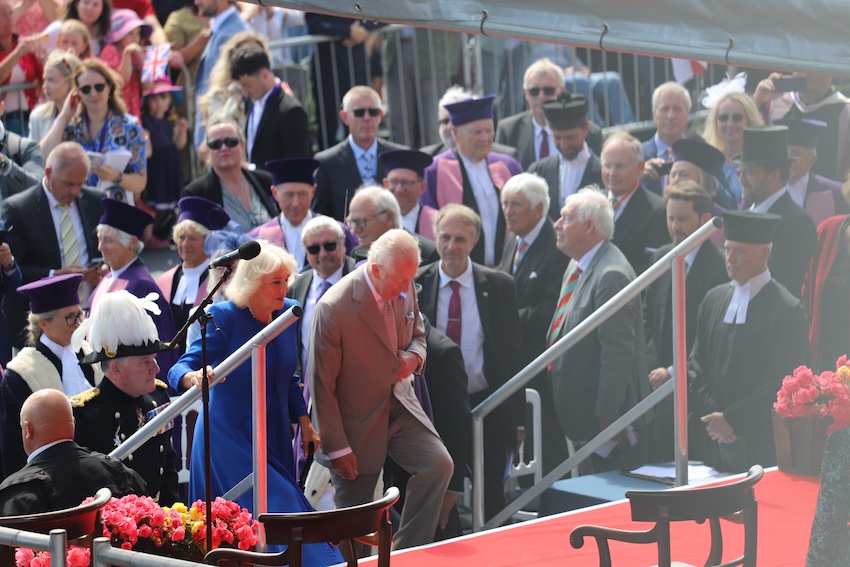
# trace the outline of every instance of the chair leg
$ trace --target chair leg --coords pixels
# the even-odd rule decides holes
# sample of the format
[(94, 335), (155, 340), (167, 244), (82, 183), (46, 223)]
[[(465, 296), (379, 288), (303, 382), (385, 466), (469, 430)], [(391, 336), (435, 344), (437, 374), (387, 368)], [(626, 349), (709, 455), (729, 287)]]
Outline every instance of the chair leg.
[(758, 505), (754, 498), (752, 502), (744, 511), (745, 548), (744, 551), (745, 559), (741, 567), (756, 567), (757, 561), (757, 536), (758, 514)]
[(705, 564), (705, 567), (715, 566), (720, 564), (722, 560), (723, 542), (722, 530), (720, 523), (720, 519), (716, 517), (708, 518), (710, 529), (710, 535), (711, 543), (708, 557)]
[(600, 559), (599, 561), (600, 567), (612, 567), (610, 551), (607, 539), (600, 537), (595, 537), (596, 540)]
[(658, 567), (671, 567), (671, 542), (669, 522), (663, 521), (659, 521), (656, 527), (658, 528), (657, 533), (658, 537), (657, 541), (658, 551)]

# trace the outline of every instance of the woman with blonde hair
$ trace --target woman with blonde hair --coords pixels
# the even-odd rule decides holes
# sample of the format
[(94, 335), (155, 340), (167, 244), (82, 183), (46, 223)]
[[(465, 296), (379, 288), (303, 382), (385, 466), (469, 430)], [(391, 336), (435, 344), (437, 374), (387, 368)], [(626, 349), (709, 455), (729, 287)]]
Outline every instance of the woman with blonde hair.
[(43, 79), (43, 90), (46, 101), (35, 107), (29, 116), (29, 125), (30, 137), (35, 140), (41, 140), (49, 131), (71, 89), (72, 74), (80, 63), (80, 59), (73, 53), (55, 49), (47, 58), (44, 66)]

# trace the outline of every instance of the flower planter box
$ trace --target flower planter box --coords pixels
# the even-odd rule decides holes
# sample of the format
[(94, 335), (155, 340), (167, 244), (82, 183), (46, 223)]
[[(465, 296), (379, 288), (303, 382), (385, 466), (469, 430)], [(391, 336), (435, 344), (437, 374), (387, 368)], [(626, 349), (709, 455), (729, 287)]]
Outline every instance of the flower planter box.
[(777, 457), (777, 463), (780, 470), (796, 474), (814, 476), (820, 475), (822, 458), (827, 437), (827, 430), (832, 423), (832, 419), (825, 416), (813, 416), (794, 418), (786, 418), (773, 411), (772, 418)]

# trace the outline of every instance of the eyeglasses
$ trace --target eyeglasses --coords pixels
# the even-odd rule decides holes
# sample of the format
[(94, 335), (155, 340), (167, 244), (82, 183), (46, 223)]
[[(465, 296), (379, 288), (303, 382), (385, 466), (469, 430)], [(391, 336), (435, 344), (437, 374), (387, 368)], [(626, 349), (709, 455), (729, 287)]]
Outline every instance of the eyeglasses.
[(332, 252), (336, 250), (338, 245), (338, 241), (323, 242), (325, 243), (312, 245), (306, 247), (307, 252), (312, 255), (316, 255), (320, 252), (320, 248), (324, 248), (325, 252)]
[(389, 210), (384, 210), (364, 218), (353, 219), (349, 217), (345, 222), (348, 227), (352, 229), (356, 226), (361, 229), (365, 228), (368, 223), (370, 219), (387, 213)]
[(96, 83), (98, 84), (80, 86), (78, 89), (81, 94), (86, 95), (90, 95), (94, 87), (95, 92), (102, 93), (106, 89), (107, 85), (104, 83)]
[(82, 310), (78, 312), (64, 316), (64, 319), (67, 325), (72, 326), (76, 324), (80, 323), (85, 319), (85, 314)]
[(220, 139), (216, 139), (207, 141), (207, 146), (212, 150), (220, 150), (223, 144), (229, 148), (233, 148), (237, 146), (240, 142), (239, 138), (234, 136), (235, 137), (227, 137)]
[(744, 115), (740, 113), (736, 113), (731, 115), (723, 113), (725, 114), (718, 114), (717, 118), (719, 122), (726, 122), (731, 119), (733, 122), (738, 123), (742, 122), (744, 119)]
[(556, 92), (557, 88), (549, 86), (550, 87), (536, 87), (528, 88), (527, 91), (530, 96), (535, 97), (539, 96), (541, 89), (545, 96), (554, 96)]
[(381, 113), (381, 109), (377, 108), (371, 108), (367, 109), (357, 109), (353, 110), (354, 116), (358, 118), (363, 118), (368, 111), (369, 117), (378, 117)]
[(439, 125), (445, 126), (449, 124), (451, 120), (449, 119), (451, 118), (443, 118), (438, 120)]
[(388, 187), (400, 187), (405, 190), (408, 190), (416, 184), (420, 182), (420, 180), (403, 180), (397, 179), (393, 180), (387, 179), (387, 183)]

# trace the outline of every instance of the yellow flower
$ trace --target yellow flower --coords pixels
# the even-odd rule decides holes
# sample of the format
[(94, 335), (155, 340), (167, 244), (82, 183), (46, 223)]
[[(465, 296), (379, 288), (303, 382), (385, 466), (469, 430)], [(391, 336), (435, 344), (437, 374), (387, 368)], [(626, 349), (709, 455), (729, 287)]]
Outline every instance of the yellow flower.
[(171, 509), (172, 509), (182, 514), (186, 513), (188, 509), (186, 505), (182, 502), (178, 502), (173, 505)]

